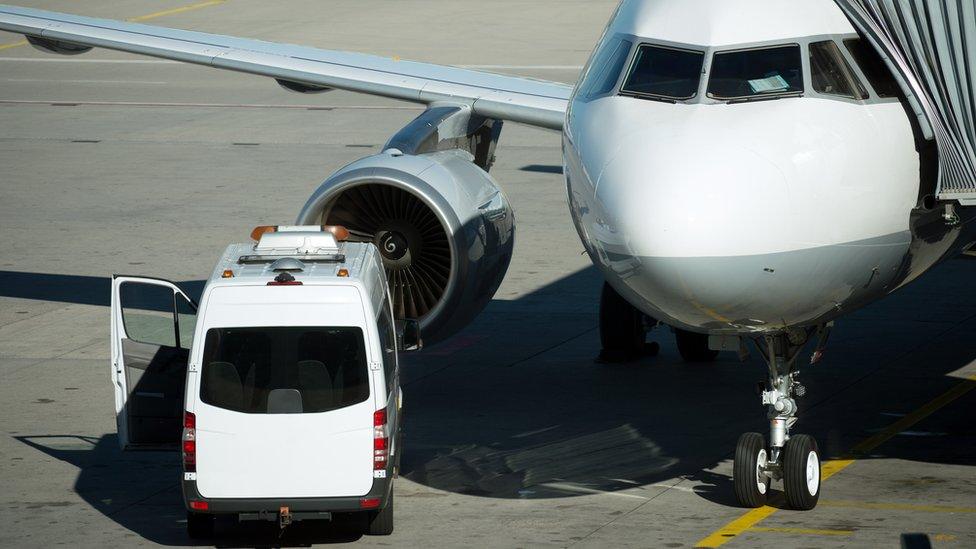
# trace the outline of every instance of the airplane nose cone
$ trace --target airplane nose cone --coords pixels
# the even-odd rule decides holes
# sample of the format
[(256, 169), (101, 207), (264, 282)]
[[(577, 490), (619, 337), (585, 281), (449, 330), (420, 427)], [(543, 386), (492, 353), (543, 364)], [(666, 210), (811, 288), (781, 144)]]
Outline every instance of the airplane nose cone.
[(705, 141), (674, 138), (664, 142), (647, 137), (630, 140), (620, 147), (601, 173), (594, 195), (601, 211), (607, 214), (601, 231), (593, 231), (593, 235), (608, 235), (602, 244), (605, 272), (631, 301), (670, 323), (695, 328), (720, 329), (735, 325), (770, 322), (765, 316), (778, 308), (761, 306), (754, 296), (770, 293), (770, 273), (778, 267), (766, 260), (788, 248), (786, 236), (792, 212), (787, 182), (781, 170), (767, 158), (733, 143), (716, 146)]
[(774, 163), (753, 151), (733, 143), (717, 144), (705, 140), (672, 138), (666, 141), (645, 135), (638, 135), (628, 140), (620, 147), (602, 170), (596, 188), (596, 199), (604, 212), (613, 212), (613, 219), (606, 220), (620, 233), (625, 234), (632, 254), (641, 257), (691, 257), (745, 255), (775, 252), (788, 248), (783, 239), (792, 211), (787, 183), (782, 172)]

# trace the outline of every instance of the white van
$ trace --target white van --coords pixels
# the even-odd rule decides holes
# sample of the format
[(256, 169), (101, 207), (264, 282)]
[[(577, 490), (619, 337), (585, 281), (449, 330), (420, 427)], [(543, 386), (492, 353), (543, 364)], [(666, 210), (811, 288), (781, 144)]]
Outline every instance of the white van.
[(340, 227), (259, 227), (252, 235), (258, 242), (229, 245), (204, 288), (199, 307), (176, 285), (164, 280), (115, 275), (112, 286), (112, 369), (119, 439), (123, 449), (157, 448), (182, 443), (183, 492), (188, 514), (188, 532), (193, 538), (212, 535), (215, 515), (235, 515), (241, 520), (275, 520), (284, 528), (295, 519), (331, 519), (335, 513), (366, 513), (369, 534), (390, 534), (393, 528), (393, 480), (398, 472), (401, 405), (397, 351), (420, 348), (417, 322), (403, 321), (397, 334), (381, 257), (372, 243), (344, 241), (349, 232)]

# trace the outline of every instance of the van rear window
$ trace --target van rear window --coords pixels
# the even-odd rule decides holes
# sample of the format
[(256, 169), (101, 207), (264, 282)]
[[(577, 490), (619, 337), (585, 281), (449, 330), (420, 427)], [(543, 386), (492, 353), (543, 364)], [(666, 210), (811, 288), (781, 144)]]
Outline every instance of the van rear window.
[(355, 327), (248, 327), (244, 328), (215, 328), (208, 330), (203, 353), (200, 396), (202, 401), (213, 406), (245, 413), (314, 413), (338, 409), (364, 401), (369, 397), (368, 373), (362, 329)]

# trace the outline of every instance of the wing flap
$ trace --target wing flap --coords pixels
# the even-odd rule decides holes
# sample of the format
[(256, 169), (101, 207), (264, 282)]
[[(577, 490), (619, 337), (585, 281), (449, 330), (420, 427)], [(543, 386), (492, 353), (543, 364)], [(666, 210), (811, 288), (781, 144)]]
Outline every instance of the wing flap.
[(365, 54), (321, 49), (81, 16), (4, 5), (0, 5), (0, 30), (85, 46), (98, 47), (281, 79), (314, 86), (334, 88), (426, 104), (441, 102), (466, 103), (480, 115), (560, 130), (571, 90), (569, 85), (432, 64), (400, 60)]

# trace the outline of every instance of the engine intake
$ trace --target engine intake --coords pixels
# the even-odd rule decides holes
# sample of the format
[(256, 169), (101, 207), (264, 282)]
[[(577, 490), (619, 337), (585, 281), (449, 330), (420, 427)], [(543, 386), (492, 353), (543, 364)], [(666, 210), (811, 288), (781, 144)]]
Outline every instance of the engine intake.
[(415, 155), (390, 148), (383, 153), (357, 160), (336, 172), (320, 186), (305, 205), (297, 220), (298, 224), (344, 225), (355, 238), (373, 242), (381, 253), (391, 291), (395, 317), (419, 319), (425, 342), (434, 342), (451, 335), (471, 321), (485, 306), (497, 290), (507, 270), (513, 250), (514, 216), (507, 199), (487, 172), (473, 162), (473, 154), (457, 149)]
[(355, 236), (371, 240), (380, 251), (391, 287), (394, 315), (399, 318), (421, 318), (434, 308), (446, 290), (452, 267), (452, 258), (449, 240), (444, 226), (433, 211), (418, 197), (405, 189), (381, 183), (366, 183), (348, 189), (337, 196), (323, 217), (323, 223), (345, 225)]

